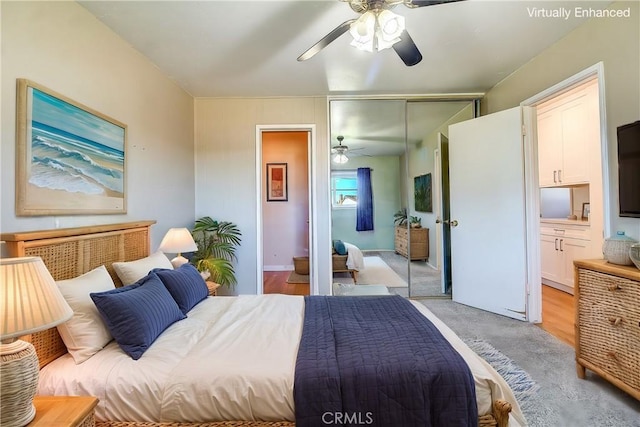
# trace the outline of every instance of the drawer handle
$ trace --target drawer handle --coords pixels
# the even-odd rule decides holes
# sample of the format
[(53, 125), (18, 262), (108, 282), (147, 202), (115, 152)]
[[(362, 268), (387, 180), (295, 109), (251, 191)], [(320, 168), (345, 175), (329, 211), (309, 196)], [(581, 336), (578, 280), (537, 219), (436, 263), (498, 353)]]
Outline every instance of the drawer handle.
[(619, 317), (609, 317), (608, 319), (611, 324), (615, 326), (620, 325), (618, 324), (622, 323), (623, 319)]
[(615, 283), (612, 283), (607, 285), (608, 290), (613, 291), (617, 291), (615, 290), (621, 289), (619, 285)]

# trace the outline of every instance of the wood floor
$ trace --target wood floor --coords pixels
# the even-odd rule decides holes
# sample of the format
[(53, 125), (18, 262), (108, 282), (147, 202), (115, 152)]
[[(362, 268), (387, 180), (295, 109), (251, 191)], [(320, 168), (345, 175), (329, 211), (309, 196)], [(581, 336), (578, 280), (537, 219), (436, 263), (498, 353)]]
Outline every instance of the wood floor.
[(265, 271), (263, 274), (263, 293), (268, 294), (277, 293), (291, 295), (310, 295), (310, 288), (309, 284), (290, 284), (286, 283), (290, 273), (290, 271)]
[(542, 317), (543, 321), (539, 326), (546, 331), (563, 341), (573, 346), (575, 341), (575, 314), (574, 299), (573, 295), (542, 284)]

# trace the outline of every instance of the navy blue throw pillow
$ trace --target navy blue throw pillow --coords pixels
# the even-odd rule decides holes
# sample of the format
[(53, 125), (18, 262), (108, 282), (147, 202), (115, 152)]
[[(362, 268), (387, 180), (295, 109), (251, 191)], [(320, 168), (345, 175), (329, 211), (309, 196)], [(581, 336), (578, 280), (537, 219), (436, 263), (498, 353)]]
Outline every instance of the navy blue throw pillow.
[(155, 269), (151, 272), (156, 273), (178, 305), (182, 313), (186, 314), (198, 303), (207, 298), (209, 291), (205, 281), (202, 277), (197, 269), (192, 265), (187, 263), (174, 270), (166, 269)]
[(181, 311), (173, 298), (157, 275), (151, 274), (131, 285), (99, 293), (91, 293), (90, 295), (112, 335), (123, 351), (133, 359), (138, 360), (164, 330), (173, 323), (186, 317)]
[(337, 254), (342, 255), (347, 255), (347, 250), (344, 244), (341, 240), (335, 240), (334, 243), (334, 248)]

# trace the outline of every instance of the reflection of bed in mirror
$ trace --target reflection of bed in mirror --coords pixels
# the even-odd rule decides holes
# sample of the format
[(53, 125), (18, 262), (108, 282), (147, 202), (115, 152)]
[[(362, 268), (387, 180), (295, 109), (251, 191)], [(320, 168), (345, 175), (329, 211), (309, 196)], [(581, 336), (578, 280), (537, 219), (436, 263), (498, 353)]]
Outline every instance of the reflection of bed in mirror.
[[(400, 95), (396, 97), (347, 99), (336, 98), (330, 100), (330, 140), (333, 148), (339, 135), (344, 137), (343, 144), (348, 146), (346, 163), (331, 162), (331, 175), (364, 167), (370, 168), (374, 199), (374, 231), (359, 233), (355, 231), (355, 207), (332, 203), (332, 239), (341, 238), (354, 244), (364, 251), (395, 251), (396, 232), (392, 214), (406, 207), (409, 215), (421, 218), (422, 228), (430, 230), (423, 243), (414, 242), (420, 253), (412, 254), (408, 241), (403, 268), (394, 263), (391, 267), (408, 281), (411, 296), (443, 296), (442, 287), (434, 284), (435, 280), (430, 270), (438, 272), (443, 262), (441, 225), (435, 224), (438, 215), (440, 188), (437, 178), (436, 153), (439, 133), (448, 134), (448, 125), (473, 118), (473, 105), (470, 99), (437, 99), (427, 96), (404, 97)], [(414, 177), (427, 174), (432, 175), (433, 212), (419, 212), (415, 209), (414, 190)], [(338, 201), (340, 196), (332, 186), (332, 191)], [(418, 286), (414, 289), (414, 278), (418, 281)], [(429, 286), (423, 285), (428, 280)]]
[(334, 244), (332, 256), (332, 270), (335, 277), (335, 273), (348, 273), (355, 284), (358, 282), (358, 272), (365, 268), (362, 251), (356, 246), (350, 243), (339, 240), (334, 240)]

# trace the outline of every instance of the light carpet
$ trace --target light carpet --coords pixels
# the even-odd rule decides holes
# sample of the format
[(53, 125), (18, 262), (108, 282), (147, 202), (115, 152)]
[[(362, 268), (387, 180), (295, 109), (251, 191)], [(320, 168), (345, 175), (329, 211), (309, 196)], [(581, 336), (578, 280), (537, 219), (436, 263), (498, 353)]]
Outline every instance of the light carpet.
[[(357, 285), (383, 285), (389, 288), (397, 288), (408, 287), (407, 282), (400, 277), (397, 273), (378, 256), (364, 256), (364, 269), (358, 272), (357, 277)], [(334, 276), (334, 282), (345, 283), (354, 283), (348, 273), (336, 273)]]
[[(441, 284), (440, 271), (433, 269), (427, 262), (421, 261), (411, 261), (409, 264), (406, 258), (392, 251), (363, 251), (366, 256), (378, 256), (402, 278), (407, 283), (409, 265), (411, 273), (411, 297), (423, 297), (434, 296), (434, 297), (451, 296), (442, 293)], [(406, 297), (410, 296), (408, 288), (395, 288), (390, 292)]]
[(592, 372), (587, 370), (587, 379), (579, 379), (576, 374), (574, 349), (551, 335), (536, 325), (508, 318), (443, 299), (424, 299), (419, 302), (427, 307), (467, 342), (474, 339), (489, 343), (527, 372), (540, 387), (539, 391), (521, 406), (525, 417), (530, 427), (640, 427), (640, 402)]

